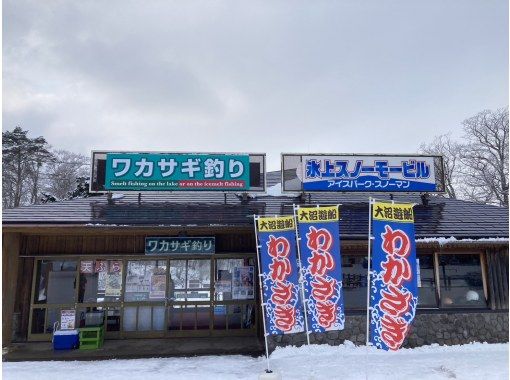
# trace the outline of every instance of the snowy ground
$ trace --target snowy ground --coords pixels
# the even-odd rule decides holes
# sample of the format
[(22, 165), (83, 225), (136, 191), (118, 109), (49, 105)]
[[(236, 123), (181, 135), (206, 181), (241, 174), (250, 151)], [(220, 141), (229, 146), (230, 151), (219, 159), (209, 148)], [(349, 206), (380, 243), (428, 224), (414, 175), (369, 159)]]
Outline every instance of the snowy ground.
[[(508, 359), (509, 344), (482, 344), (478, 343), (460, 346), (427, 346), (414, 349), (403, 349), (396, 353), (373, 350), (368, 351), (363, 347), (355, 347), (352, 343), (348, 342), (341, 346), (314, 345), (300, 348), (290, 347), (276, 350), (270, 357), (272, 368), (280, 372), (284, 379), (365, 379), (367, 369), (369, 379), (446, 379), (450, 378), (463, 379), (508, 379), (509, 374)], [(7, 380), (21, 379), (26, 380), (79, 380), (102, 379), (112, 380), (141, 379), (198, 379), (202, 380), (215, 379), (257, 379), (259, 374), (265, 369), (266, 362), (264, 357), (254, 358), (239, 356), (205, 356), (204, 357), (119, 360), (80, 362), (35, 362), (3, 363), (3, 378)], [(365, 366), (367, 357), (369, 365)]]

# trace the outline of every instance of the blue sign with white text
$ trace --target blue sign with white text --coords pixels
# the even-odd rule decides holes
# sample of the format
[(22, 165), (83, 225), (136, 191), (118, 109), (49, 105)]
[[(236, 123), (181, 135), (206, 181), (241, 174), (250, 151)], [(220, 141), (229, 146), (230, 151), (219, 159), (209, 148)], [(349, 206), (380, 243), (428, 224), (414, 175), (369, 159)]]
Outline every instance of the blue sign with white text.
[(302, 182), (304, 191), (334, 191), (357, 192), (367, 191), (386, 192), (434, 192), (439, 190), (435, 169), (434, 157), (368, 156), (302, 156)]

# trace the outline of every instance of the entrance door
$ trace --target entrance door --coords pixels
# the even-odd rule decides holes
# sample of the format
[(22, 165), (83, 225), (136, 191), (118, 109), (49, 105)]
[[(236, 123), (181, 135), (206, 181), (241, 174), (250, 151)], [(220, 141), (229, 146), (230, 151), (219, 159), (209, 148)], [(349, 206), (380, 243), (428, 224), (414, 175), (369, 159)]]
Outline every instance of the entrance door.
[(123, 331), (125, 336), (164, 336), (165, 332), (165, 321), (167, 278), (167, 260), (128, 260), (126, 267), (126, 275), (124, 295), (123, 322)]
[(169, 282), (168, 328), (170, 336), (246, 335), (257, 335), (257, 317), (255, 283), (255, 276), (256, 270), (254, 257), (236, 258), (226, 258), (216, 257), (212, 259), (170, 259)]
[(211, 326), (211, 294), (212, 290), (211, 275), (211, 259), (171, 259), (169, 262), (170, 267), (169, 274), (169, 289), (168, 298), (169, 302), (168, 311), (168, 328), (170, 335), (178, 336), (197, 335), (210, 335)]

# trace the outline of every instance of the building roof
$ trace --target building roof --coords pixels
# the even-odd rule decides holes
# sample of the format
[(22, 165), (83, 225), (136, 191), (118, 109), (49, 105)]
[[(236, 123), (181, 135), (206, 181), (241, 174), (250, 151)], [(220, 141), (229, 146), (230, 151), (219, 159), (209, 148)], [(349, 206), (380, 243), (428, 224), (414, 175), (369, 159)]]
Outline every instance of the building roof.
[[(368, 233), (368, 193), (308, 193), (303, 197), (296, 195), (277, 196), (252, 194), (243, 201), (241, 194), (202, 192), (187, 193), (181, 192), (164, 193), (148, 192), (139, 197), (138, 193), (115, 194), (111, 200), (105, 195), (37, 205), (33, 205), (3, 210), (3, 227), (12, 226), (49, 225), (117, 226), (160, 227), (249, 227), (253, 225), (253, 215), (263, 215), (292, 214), (292, 204), (341, 204), (341, 226), (342, 236), (351, 239), (365, 239)], [(458, 239), (470, 239), (508, 237), (508, 208), (480, 204), (438, 196), (430, 196), (428, 204), (424, 205), (419, 195), (396, 195), (392, 198), (397, 202), (415, 202), (415, 222), (416, 238), (435, 237), (454, 237)], [(279, 172), (269, 172), (267, 176), (268, 187), (279, 188)], [(389, 200), (389, 194), (375, 194), (375, 198)], [(276, 193), (269, 188), (268, 194)]]

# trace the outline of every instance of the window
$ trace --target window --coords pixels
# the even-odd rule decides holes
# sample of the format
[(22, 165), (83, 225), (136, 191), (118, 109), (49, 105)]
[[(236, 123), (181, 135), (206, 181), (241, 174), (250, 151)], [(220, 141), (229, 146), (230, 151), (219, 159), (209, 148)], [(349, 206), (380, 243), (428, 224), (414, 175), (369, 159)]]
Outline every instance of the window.
[(42, 260), (38, 262), (36, 284), (36, 288), (34, 296), (34, 303), (39, 304), (69, 304), (75, 302), (76, 279), (77, 261), (55, 260)]
[(366, 256), (342, 255), (342, 274), (344, 302), (345, 309), (365, 309), (367, 301), (367, 279), (368, 261)]
[(80, 270), (78, 299), (78, 303), (115, 302), (120, 301), (122, 288), (122, 270), (123, 264), (121, 260), (82, 260), (80, 263)]
[(434, 255), (419, 254), (417, 257), (417, 264), (419, 268), (418, 283), (418, 307), (437, 307), (436, 287), (435, 278), (434, 271), (435, 273), (434, 262)]
[(166, 291), (167, 269), (165, 260), (134, 260), (127, 263), (124, 301), (128, 302), (137, 301), (164, 301), (166, 296)]
[(439, 254), (439, 272), (440, 284), (441, 306), (446, 308), (451, 307), (486, 307), (486, 300), (484, 295), (482, 269), (479, 254)]
[(255, 265), (253, 259), (216, 259), (215, 282), (215, 291), (214, 298), (216, 301), (235, 300), (248, 299), (253, 300), (255, 296)]
[(204, 260), (170, 260), (169, 295), (171, 301), (210, 301), (211, 260)]

